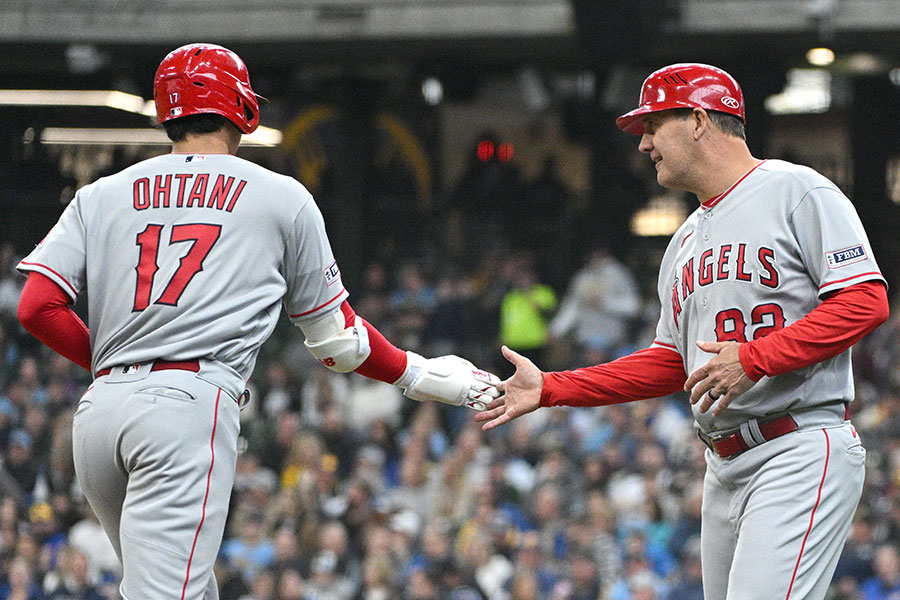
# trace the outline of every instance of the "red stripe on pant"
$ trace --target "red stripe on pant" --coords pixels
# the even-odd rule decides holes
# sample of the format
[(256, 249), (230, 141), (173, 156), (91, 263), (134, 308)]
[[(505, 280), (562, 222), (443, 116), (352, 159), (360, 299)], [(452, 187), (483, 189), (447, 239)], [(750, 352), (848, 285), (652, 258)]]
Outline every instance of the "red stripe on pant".
[(813, 526), (815, 514), (821, 500), (822, 495), (822, 491), (827, 473), (828, 464), (830, 453), (830, 439), (827, 430), (823, 429), (823, 434), (825, 435), (826, 447), (825, 463), (816, 501), (811, 513), (809, 526), (803, 540), (800, 551), (793, 573), (791, 581), (786, 598), (786, 600), (790, 598), (792, 590), (803, 554), (807, 540), (811, 532)]
[(211, 455), (211, 461), (207, 477), (206, 490), (202, 508), (201, 520), (195, 533), (191, 551), (187, 565), (186, 575), (181, 597), (181, 600), (184, 600), (188, 583), (189, 581), (191, 564), (199, 535), (205, 519), (206, 507), (209, 495), (211, 476), (215, 459), (214, 443), (217, 423), (217, 414), (221, 392), (221, 388), (217, 394), (215, 406), (212, 431), (210, 443)]

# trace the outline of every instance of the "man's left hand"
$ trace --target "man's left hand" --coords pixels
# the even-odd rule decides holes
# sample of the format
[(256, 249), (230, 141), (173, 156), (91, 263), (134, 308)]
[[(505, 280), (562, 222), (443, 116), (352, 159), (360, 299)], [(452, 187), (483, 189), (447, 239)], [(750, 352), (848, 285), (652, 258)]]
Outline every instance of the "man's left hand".
[(738, 342), (712, 342), (698, 341), (697, 345), (702, 351), (716, 355), (703, 366), (696, 369), (685, 382), (684, 390), (691, 393), (690, 402), (699, 405), (700, 412), (705, 413), (715, 404), (712, 415), (717, 416), (737, 397), (752, 387), (755, 383), (746, 373), (740, 361)]

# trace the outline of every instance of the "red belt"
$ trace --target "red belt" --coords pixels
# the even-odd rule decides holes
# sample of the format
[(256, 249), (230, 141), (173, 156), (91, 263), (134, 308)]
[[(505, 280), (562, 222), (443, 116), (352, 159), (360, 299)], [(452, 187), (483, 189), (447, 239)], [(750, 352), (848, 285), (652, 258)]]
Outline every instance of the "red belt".
[[(182, 370), (194, 372), (199, 372), (200, 365), (198, 360), (184, 361), (173, 361), (157, 360), (152, 365), (150, 371), (169, 370)], [(106, 368), (98, 371), (96, 375), (98, 377), (110, 374), (113, 368)], [(128, 369), (132, 366), (123, 366), (123, 369)]]
[[(748, 423), (746, 428), (740, 428), (712, 437), (698, 430), (698, 436), (710, 449), (722, 458), (732, 457), (760, 444), (798, 430), (798, 426), (791, 415), (784, 415), (770, 420), (757, 422), (758, 426), (758, 432), (752, 431), (752, 427)], [(750, 438), (749, 444), (745, 436)]]

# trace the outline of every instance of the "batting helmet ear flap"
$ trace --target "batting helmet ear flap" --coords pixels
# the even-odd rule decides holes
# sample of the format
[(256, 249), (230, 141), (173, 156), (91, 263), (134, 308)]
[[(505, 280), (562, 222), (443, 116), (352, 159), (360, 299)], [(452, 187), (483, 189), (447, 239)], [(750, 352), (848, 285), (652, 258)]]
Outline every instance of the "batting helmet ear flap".
[(163, 123), (171, 119), (194, 114), (211, 113), (220, 115), (230, 120), (245, 134), (250, 133), (259, 126), (259, 102), (268, 102), (252, 90), (246, 66), (237, 54), (221, 46), (200, 43), (183, 46), (169, 53), (158, 67), (154, 82), (154, 97), (156, 104), (158, 123)]

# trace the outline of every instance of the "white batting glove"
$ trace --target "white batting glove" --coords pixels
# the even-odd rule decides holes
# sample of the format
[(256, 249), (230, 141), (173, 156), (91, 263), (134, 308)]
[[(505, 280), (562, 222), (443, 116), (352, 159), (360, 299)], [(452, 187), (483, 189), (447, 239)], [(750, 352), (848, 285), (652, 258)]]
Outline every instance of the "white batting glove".
[(428, 359), (407, 350), (408, 363), (405, 373), (393, 384), (404, 389), (404, 395), (416, 401), (435, 401), (457, 406), (465, 405), (477, 411), (483, 411), (492, 400), (500, 395), (496, 387), (500, 381), (498, 377), (488, 372), (477, 369), (470, 361), (454, 355), (449, 355)]

